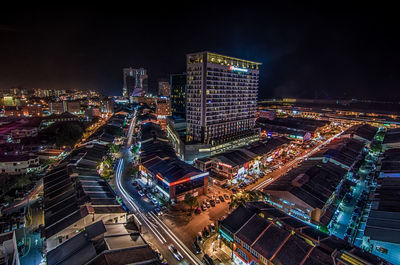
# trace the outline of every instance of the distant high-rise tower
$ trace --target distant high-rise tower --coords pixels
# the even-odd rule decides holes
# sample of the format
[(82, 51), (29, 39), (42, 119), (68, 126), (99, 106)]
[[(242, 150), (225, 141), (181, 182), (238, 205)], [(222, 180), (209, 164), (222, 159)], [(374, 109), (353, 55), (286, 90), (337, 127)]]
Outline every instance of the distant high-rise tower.
[(170, 93), (171, 111), (173, 116), (179, 116), (183, 118), (185, 117), (186, 105), (186, 92), (187, 82), (186, 73), (182, 73), (184, 74), (174, 74), (170, 75)]
[(187, 131), (187, 141), (201, 142), (207, 144), (218, 144), (248, 136), (255, 132), (254, 128), (255, 122), (255, 115), (257, 104), (257, 99), (259, 76), (259, 63), (231, 57), (208, 52), (200, 52), (187, 55), (187, 92), (186, 96), (187, 100), (186, 109)]
[(148, 90), (148, 79), (147, 72), (146, 70), (142, 68), (138, 69), (134, 69), (131, 67), (127, 68), (123, 68), (123, 96), (126, 97), (139, 96), (143, 96)]
[(168, 80), (159, 80), (158, 85), (158, 94), (159, 96), (170, 97), (170, 82), (169, 84)]

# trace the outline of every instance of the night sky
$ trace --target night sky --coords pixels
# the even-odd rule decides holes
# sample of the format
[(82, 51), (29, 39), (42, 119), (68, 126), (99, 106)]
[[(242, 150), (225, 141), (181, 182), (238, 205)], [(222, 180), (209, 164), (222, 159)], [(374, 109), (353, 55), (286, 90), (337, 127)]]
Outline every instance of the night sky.
[(350, 98), (388, 100), (400, 100), (400, 81), (399, 26), (397, 10), (394, 6), (368, 6), (367, 1), (351, 5), (347, 2), (334, 1), (335, 6), (326, 6), (326, 1), (311, 2), (306, 6), (284, 1), (273, 1), (268, 5), (260, 5), (256, 2), (243, 1), (236, 4), (232, 1), (217, 6), (216, 2), (196, 1), (197, 6), (172, 5), (168, 2), (160, 7), (154, 0), (151, 6), (145, 6), (120, 4), (114, 7), (96, 5), (69, 7), (27, 7), (1, 8), (0, 17), (0, 88), (19, 87), (66, 88), (93, 88), (110, 95), (120, 95), (122, 90), (122, 68), (131, 66), (148, 68), (150, 89), (156, 90), (157, 79), (168, 78), (169, 73), (179, 73), (185, 71), (185, 54), (205, 50), (261, 62), (259, 98), (284, 97), (319, 98), (331, 99), (338, 98)]

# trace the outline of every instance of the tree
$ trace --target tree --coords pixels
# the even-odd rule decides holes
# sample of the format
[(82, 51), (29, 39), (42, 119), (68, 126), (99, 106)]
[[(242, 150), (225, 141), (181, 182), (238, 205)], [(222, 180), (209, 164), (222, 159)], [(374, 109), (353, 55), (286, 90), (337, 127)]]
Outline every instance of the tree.
[(77, 124), (73, 124), (63, 123), (58, 127), (57, 131), (56, 142), (57, 146), (61, 147), (62, 146), (66, 146), (73, 147), (76, 143), (82, 136), (83, 135), (83, 131), (81, 127)]
[(194, 197), (191, 193), (187, 193), (185, 194), (184, 203), (190, 207), (191, 211), (192, 211), (194, 207), (198, 206), (199, 204), (197, 197)]
[(257, 191), (244, 191), (237, 194), (231, 196), (231, 202), (229, 206), (230, 209), (234, 208), (240, 205), (244, 205), (243, 206), (248, 202), (253, 201), (259, 201), (263, 194), (262, 193), (262, 192), (255, 190)]
[(120, 148), (120, 146), (118, 145), (113, 144), (109, 144), (108, 146), (111, 153), (115, 153), (119, 152)]

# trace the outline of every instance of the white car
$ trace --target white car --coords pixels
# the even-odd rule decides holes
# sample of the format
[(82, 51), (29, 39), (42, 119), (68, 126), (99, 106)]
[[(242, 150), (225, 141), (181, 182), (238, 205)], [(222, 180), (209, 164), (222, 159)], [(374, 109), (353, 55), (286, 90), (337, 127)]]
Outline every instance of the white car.
[(179, 261), (183, 260), (183, 257), (177, 249), (172, 245), (171, 244), (168, 248), (176, 259)]
[(138, 193), (142, 198), (144, 195), (143, 191), (139, 190), (141, 191), (138, 191)]

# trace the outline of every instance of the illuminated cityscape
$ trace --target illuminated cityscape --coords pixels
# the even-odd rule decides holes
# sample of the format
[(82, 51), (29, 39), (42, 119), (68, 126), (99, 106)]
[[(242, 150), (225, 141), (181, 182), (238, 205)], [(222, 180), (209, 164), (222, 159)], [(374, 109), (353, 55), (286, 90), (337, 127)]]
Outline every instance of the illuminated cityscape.
[(268, 3), (268, 7), (215, 3), (211, 6), (176, 6), (172, 3), (143, 7), (135, 2), (135, 7), (64, 9), (20, 7), (0, 12), (5, 20), (0, 25), (0, 97), (0, 265), (107, 265), (141, 264), (182, 265), (379, 265), (400, 264), (400, 100), (398, 71), (399, 43), (392, 37), (397, 28), (395, 8), (337, 3), (328, 10), (316, 4)]

